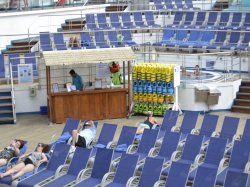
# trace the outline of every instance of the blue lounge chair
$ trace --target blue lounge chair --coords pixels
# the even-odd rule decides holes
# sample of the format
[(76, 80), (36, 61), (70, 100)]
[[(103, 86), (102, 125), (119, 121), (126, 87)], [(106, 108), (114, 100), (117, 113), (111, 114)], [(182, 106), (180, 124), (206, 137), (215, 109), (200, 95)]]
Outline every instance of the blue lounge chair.
[[(172, 154), (177, 150), (180, 139), (181, 134), (180, 133), (172, 132), (166, 132), (164, 137), (160, 148), (158, 147), (151, 149), (149, 153), (149, 156), (159, 158), (164, 158), (165, 162), (171, 161)], [(158, 154), (155, 153), (158, 152)]]
[(200, 39), (200, 40), (197, 41), (193, 43), (192, 47), (196, 49), (203, 48), (205, 48), (210, 45), (211, 41), (213, 40), (215, 36), (215, 32), (213, 31), (211, 31), (207, 30), (209, 31), (204, 31), (201, 33), (202, 35)]
[(25, 53), (24, 56), (25, 60), (25, 64), (32, 64), (33, 72), (33, 76), (38, 76), (38, 70), (37, 65), (35, 52), (31, 53)]
[(217, 12), (209, 12), (208, 20), (206, 24), (206, 27), (211, 27), (215, 26), (216, 22), (217, 22), (217, 18), (218, 14)]
[(59, 186), (63, 186), (70, 183), (71, 182), (76, 180), (79, 173), (79, 172), (87, 167), (87, 163), (90, 155), (91, 153), (91, 149), (87, 149), (79, 147), (76, 147), (73, 157), (69, 166), (67, 165), (64, 166), (60, 169), (63, 170), (68, 168), (67, 173), (58, 177), (51, 181), (45, 183), (47, 184), (43, 185), (43, 183), (39, 183), (39, 185), (41, 185), (45, 187), (52, 187)]
[(121, 33), (123, 37), (123, 41), (126, 45), (133, 46), (137, 45), (136, 42), (134, 42), (131, 35), (131, 31), (129, 30), (121, 30)]
[(0, 78), (5, 78), (5, 69), (4, 56), (2, 53), (0, 56)]
[(89, 32), (80, 32), (81, 42), (82, 47), (86, 48), (87, 49), (92, 49), (96, 48), (96, 47), (93, 42), (90, 36)]
[(220, 139), (221, 138), (228, 139), (230, 144), (231, 141), (232, 142), (233, 139), (236, 134), (239, 122), (240, 119), (237, 117), (233, 117), (225, 116), (222, 126), (222, 128), (219, 134)]
[(127, 153), (139, 155), (140, 157), (140, 161), (146, 158), (149, 153), (150, 149), (153, 148), (156, 142), (157, 136), (159, 131), (158, 130), (150, 129), (144, 129), (141, 140), (140, 139), (139, 145), (132, 144), (129, 148), (128, 147)]
[(97, 18), (99, 29), (110, 29), (110, 27), (109, 27), (107, 22), (105, 13), (99, 13), (98, 15), (97, 13)]
[(113, 148), (114, 146), (114, 152), (113, 157), (112, 159), (114, 160), (121, 156), (122, 153), (127, 151), (128, 147), (133, 143), (136, 133), (137, 128), (128, 126), (123, 126), (118, 140), (115, 146), (113, 145), (107, 148)]
[(186, 14), (183, 25), (181, 26), (185, 28), (193, 26), (192, 25), (192, 23), (194, 19), (194, 12), (186, 12)]
[(142, 18), (142, 13), (140, 12), (134, 12), (133, 14), (134, 18), (134, 22), (136, 27), (143, 28), (147, 27), (147, 24), (146, 26)]
[(131, 177), (128, 181), (126, 185), (126, 186), (130, 186), (138, 182), (138, 185), (136, 186), (154, 186), (154, 183), (159, 180), (162, 168), (164, 161), (164, 159), (147, 157), (140, 177), (139, 176)]
[(185, 0), (185, 6), (184, 4), (185, 8), (189, 9), (193, 9), (194, 8), (193, 5), (193, 0)]
[[(114, 187), (125, 186), (129, 178), (135, 175), (136, 170), (136, 165), (138, 161), (139, 156), (138, 155), (134, 155), (122, 153), (122, 155), (118, 165), (115, 173), (113, 172), (106, 173), (102, 180), (101, 184), (102, 184), (103, 187), (105, 183), (106, 185), (107, 183), (106, 187)], [(112, 176), (113, 175), (115, 175), (112, 177), (113, 179), (112, 183), (109, 178)]]
[(215, 186), (215, 184), (217, 173), (217, 168), (211, 168), (202, 166), (198, 166), (198, 167), (193, 183), (193, 187), (211, 187)]
[(184, 7), (183, 3), (182, 5), (182, 0), (174, 0), (175, 5), (177, 9), (183, 9)]
[(205, 137), (205, 141), (209, 140), (216, 128), (219, 116), (218, 115), (214, 115), (206, 114), (203, 119), (201, 126), (201, 129), (195, 130), (199, 132), (195, 132), (193, 133), (198, 133), (200, 135), (204, 135)]
[(241, 172), (229, 171), (228, 170), (225, 181), (225, 185), (223, 186), (228, 187), (246, 187), (248, 181), (249, 175), (249, 174)]
[(54, 177), (59, 166), (65, 163), (67, 158), (70, 146), (65, 144), (57, 144), (54, 149), (51, 157), (46, 168), (43, 170), (27, 178), (20, 181), (17, 186), (20, 187), (32, 187), (36, 184), (41, 182), (47, 179)]
[(50, 38), (50, 36), (49, 32), (40, 32), (39, 37), (40, 35), (40, 46), (43, 52), (44, 51), (51, 51), (53, 50), (52, 45)]
[[(220, 162), (223, 158), (224, 157), (227, 143), (228, 142), (227, 139), (219, 138), (213, 138), (213, 136), (210, 140), (208, 147), (206, 151), (206, 154), (201, 154), (196, 157), (196, 161), (195, 165), (197, 166), (198, 165), (203, 166), (201, 167), (213, 168), (217, 170), (219, 166)], [(196, 172), (197, 172), (197, 168), (194, 168), (190, 174), (189, 176), (189, 180), (194, 180)]]
[(242, 25), (241, 29), (249, 30), (250, 24), (250, 13), (246, 13), (245, 18), (243, 22), (243, 27)]
[(164, 5), (165, 3), (166, 10), (173, 10), (174, 9), (174, 5), (172, 4), (172, 0), (164, 0)]
[(128, 12), (123, 12), (121, 15), (122, 20), (123, 28), (128, 29), (134, 28), (135, 26), (134, 27), (132, 20), (131, 22), (130, 13)]
[(197, 14), (196, 20), (194, 24), (195, 29), (196, 28), (198, 28), (202, 27), (206, 17), (206, 12), (201, 11), (200, 10)]
[(86, 23), (87, 29), (92, 30), (98, 30), (97, 25), (96, 27), (95, 16), (94, 14), (86, 14)]
[(121, 28), (121, 23), (120, 22), (118, 13), (110, 13), (110, 23), (112, 28), (119, 29)]
[(162, 40), (161, 42), (157, 42), (152, 45), (157, 46), (164, 46), (165, 44), (166, 43), (170, 41), (171, 41), (171, 40), (175, 33), (175, 30), (170, 28), (166, 28), (165, 30), (164, 28)]
[(246, 32), (244, 36), (243, 41), (241, 43), (236, 49), (242, 51), (244, 50), (245, 51), (249, 49), (250, 36), (250, 32)]
[(172, 48), (176, 46), (177, 45), (179, 45), (184, 42), (184, 41), (187, 37), (187, 30), (183, 30), (179, 29), (177, 31), (174, 39), (168, 42), (166, 42), (164, 43), (167, 48)]
[(153, 12), (151, 11), (146, 11), (145, 13), (144, 11), (146, 22), (148, 27), (152, 27), (155, 28), (162, 27), (160, 25), (155, 23), (154, 16)]
[(63, 34), (64, 33), (53, 33), (54, 43), (56, 47), (57, 50), (67, 50), (67, 48), (64, 41)]
[[(171, 160), (175, 160), (178, 162), (189, 164), (193, 164), (197, 155), (199, 154), (201, 149), (202, 143), (204, 139), (204, 136), (199, 135), (195, 135), (189, 134), (187, 137), (186, 142), (184, 146), (182, 154), (181, 153), (180, 151), (176, 151), (173, 155), (172, 157), (173, 159)], [(170, 167), (167, 165), (162, 172), (163, 175), (167, 176), (169, 172)]]
[(95, 39), (96, 45), (100, 47), (101, 48), (109, 48), (110, 47), (107, 43), (104, 36), (104, 32), (102, 31), (97, 31), (93, 34), (95, 34)]
[(89, 186), (95, 186), (101, 183), (103, 177), (109, 170), (110, 165), (112, 157), (113, 151), (112, 149), (104, 149), (100, 148), (98, 149), (97, 150), (96, 156), (95, 158), (93, 168), (90, 177), (86, 178), (86, 173), (88, 173), (90, 172), (88, 171), (92, 169), (85, 169), (87, 170), (83, 171), (81, 175), (77, 181), (81, 180), (81, 179), (85, 178), (85, 179), (77, 183), (74, 187)]
[(225, 28), (228, 29), (236, 30), (240, 29), (240, 24), (242, 20), (242, 13), (240, 12), (234, 12), (233, 15), (232, 20), (230, 25)]
[(165, 9), (162, 3), (162, 0), (153, 0), (154, 6), (156, 10), (161, 10)]
[(190, 33), (190, 35), (188, 39), (187, 40), (187, 41), (180, 43), (179, 44), (179, 48), (184, 49), (188, 48), (192, 46), (193, 47), (197, 44), (199, 43), (201, 36), (201, 31), (195, 30), (191, 30)]
[(118, 40), (117, 32), (115, 31), (107, 31), (109, 41), (112, 46), (117, 47), (123, 47), (126, 46), (122, 43), (123, 42)]
[(167, 176), (167, 180), (164, 186), (167, 187), (177, 187), (186, 186), (187, 181), (190, 167), (191, 165), (189, 164), (176, 162), (172, 162), (168, 177)]
[(160, 128), (159, 134), (158, 135), (158, 139), (163, 137), (165, 133), (166, 132), (170, 132), (175, 125), (176, 127), (176, 123), (179, 115), (179, 111), (169, 110), (168, 110), (164, 116), (162, 124)]
[(176, 11), (174, 17), (173, 23), (169, 25), (166, 26), (169, 27), (179, 27), (181, 22), (182, 22), (183, 17), (184, 13), (181, 11)]
[(250, 141), (250, 119), (247, 119), (245, 125), (243, 133), (241, 137), (242, 140), (246, 141)]
[(221, 29), (225, 29), (225, 28), (227, 25), (229, 21), (230, 13), (231, 12), (222, 12), (220, 18), (218, 25), (218, 28)]
[(213, 50), (221, 48), (219, 47), (223, 45), (226, 39), (227, 32), (225, 31), (218, 31), (216, 37), (215, 41), (211, 44), (203, 47), (206, 47), (206, 49)]
[[(220, 163), (220, 165), (216, 181), (217, 186), (218, 185), (224, 185), (225, 180), (226, 176), (226, 173), (229, 171), (244, 172), (245, 166), (249, 160), (250, 148), (249, 143), (250, 145), (250, 142), (248, 141), (242, 141), (244, 140), (239, 141), (235, 140), (233, 146), (232, 153), (228, 164), (228, 159), (222, 160), (224, 161)], [(228, 167), (224, 167), (227, 166), (228, 165)]]
[(115, 124), (104, 123), (100, 133), (99, 137), (97, 141), (93, 141), (92, 145), (91, 146), (95, 147), (93, 148), (91, 156), (95, 156), (97, 149), (98, 148), (105, 148), (110, 147), (110, 146), (112, 143), (117, 127), (117, 125)]
[(11, 63), (12, 67), (12, 74), (14, 78), (17, 78), (18, 76), (18, 66), (20, 63), (20, 54), (9, 54), (9, 63)]
[(185, 139), (188, 134), (190, 134), (193, 129), (195, 129), (195, 128), (197, 121), (199, 113), (198, 112), (188, 111), (186, 112), (185, 112), (182, 123), (180, 127), (176, 127), (172, 130), (175, 131), (180, 132), (182, 133), (181, 140)]
[(234, 50), (236, 49), (240, 39), (240, 34), (242, 33), (238, 32), (231, 32), (229, 41), (227, 42), (228, 43), (220, 47), (221, 50)]

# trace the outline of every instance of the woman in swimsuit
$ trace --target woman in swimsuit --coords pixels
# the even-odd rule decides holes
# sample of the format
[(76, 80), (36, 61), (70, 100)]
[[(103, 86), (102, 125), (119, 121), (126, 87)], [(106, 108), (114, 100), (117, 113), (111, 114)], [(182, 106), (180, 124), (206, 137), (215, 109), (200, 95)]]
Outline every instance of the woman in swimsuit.
[(144, 122), (139, 124), (139, 126), (137, 130), (136, 134), (142, 134), (145, 128), (150, 129), (151, 129), (155, 126), (159, 124), (158, 123), (154, 117), (153, 116), (153, 112), (151, 111), (149, 111), (145, 114), (147, 114), (147, 117), (146, 117)]
[(34, 170), (36, 166), (37, 166), (41, 163), (47, 161), (47, 158), (44, 153), (45, 152), (47, 151), (48, 145), (40, 143), (39, 143), (37, 147), (36, 151), (32, 152), (33, 153), (26, 154), (19, 158), (21, 159), (22, 161), (15, 165), (10, 169), (4, 173), (3, 172), (0, 176), (0, 178), (11, 175), (12, 180), (14, 180), (26, 173)]
[(3, 149), (3, 150), (0, 151), (0, 166), (6, 165), (9, 160), (14, 157), (19, 155), (20, 151), (20, 150), (23, 146), (24, 145), (24, 141), (20, 140), (13, 140), (11, 144)]

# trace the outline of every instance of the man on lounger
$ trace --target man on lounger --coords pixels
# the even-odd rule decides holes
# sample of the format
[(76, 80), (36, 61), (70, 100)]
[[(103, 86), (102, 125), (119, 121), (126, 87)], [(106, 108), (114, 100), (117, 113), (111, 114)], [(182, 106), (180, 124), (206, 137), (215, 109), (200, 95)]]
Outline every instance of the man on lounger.
[(88, 121), (83, 124), (82, 122), (78, 127), (78, 128), (72, 131), (72, 139), (71, 143), (72, 147), (73, 147), (77, 146), (86, 148), (91, 142), (95, 137), (96, 135), (96, 128), (93, 121)]

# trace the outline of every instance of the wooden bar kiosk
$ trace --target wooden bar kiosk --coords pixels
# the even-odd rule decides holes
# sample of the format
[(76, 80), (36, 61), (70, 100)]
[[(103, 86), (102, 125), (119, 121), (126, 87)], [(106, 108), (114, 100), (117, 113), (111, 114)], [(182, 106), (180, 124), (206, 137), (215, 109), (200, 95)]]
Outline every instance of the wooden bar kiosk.
[[(129, 75), (126, 83), (125, 78), (125, 74), (130, 75), (130, 71), (131, 61), (135, 59), (135, 55), (130, 47), (125, 47), (123, 48), (92, 49), (83, 50), (55, 51), (42, 52), (43, 54), (46, 66), (46, 76), (47, 90), (49, 114), (50, 121), (54, 123), (64, 123), (67, 118), (74, 118), (84, 120), (97, 120), (117, 118), (121, 118), (126, 117), (131, 100), (130, 95), (130, 76)], [(92, 63), (109, 63), (114, 61), (119, 62), (123, 62), (123, 77), (124, 83), (122, 87), (118, 88), (89, 89), (85, 89), (82, 91), (75, 91), (69, 92), (65, 91), (52, 93), (51, 74), (50, 66), (81, 64)]]

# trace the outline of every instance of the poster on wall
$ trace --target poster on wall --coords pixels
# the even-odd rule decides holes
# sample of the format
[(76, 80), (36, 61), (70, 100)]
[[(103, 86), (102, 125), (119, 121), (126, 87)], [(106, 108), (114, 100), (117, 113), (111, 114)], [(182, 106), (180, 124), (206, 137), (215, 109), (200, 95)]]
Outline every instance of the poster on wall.
[(18, 81), (19, 85), (21, 83), (33, 83), (33, 71), (32, 64), (18, 64)]
[(174, 87), (176, 87), (180, 85), (180, 65), (175, 65), (174, 70)]
[(107, 63), (98, 63), (100, 64), (96, 64), (96, 77), (97, 79), (102, 78), (109, 78), (110, 76), (109, 64)]

